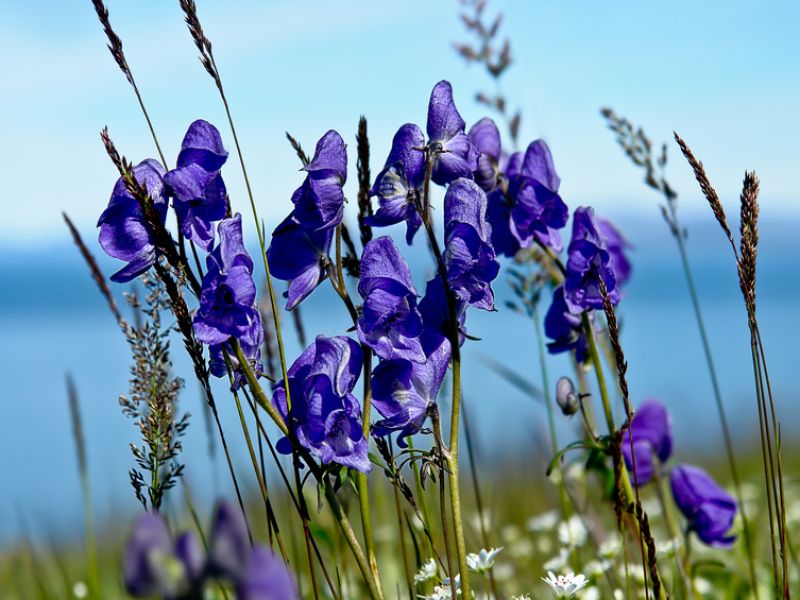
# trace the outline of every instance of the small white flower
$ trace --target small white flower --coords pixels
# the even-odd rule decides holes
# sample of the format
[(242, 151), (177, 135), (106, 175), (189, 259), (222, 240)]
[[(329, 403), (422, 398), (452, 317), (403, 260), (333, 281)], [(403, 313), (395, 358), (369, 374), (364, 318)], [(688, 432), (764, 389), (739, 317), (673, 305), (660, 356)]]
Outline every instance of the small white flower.
[(602, 600), (600, 593), (598, 588), (592, 586), (585, 589), (581, 596), (581, 600)]
[[(428, 595), (421, 595), (417, 597), (423, 600), (452, 600), (452, 591), (449, 585), (438, 585), (434, 587), (432, 594)], [(462, 591), (457, 590), (457, 594), (460, 596)]]
[(569, 550), (566, 548), (562, 548), (557, 556), (544, 563), (545, 570), (550, 571), (555, 570), (559, 570), (564, 567), (567, 563), (569, 559)]
[(415, 583), (421, 583), (429, 581), (433, 579), (437, 576), (438, 572), (437, 564), (433, 558), (431, 558), (421, 566), (418, 572), (414, 576)]
[(88, 597), (88, 586), (82, 581), (78, 581), (74, 583), (72, 590), (74, 597), (79, 599), (83, 599)]
[(531, 596), (527, 594), (523, 595), (510, 597), (512, 598), (509, 600), (531, 600)]
[(558, 537), (562, 544), (572, 547), (577, 547), (581, 546), (586, 542), (588, 533), (586, 527), (579, 515), (574, 515), (567, 520), (569, 521), (559, 523), (558, 528)]
[(615, 557), (619, 553), (622, 548), (621, 540), (619, 536), (615, 535), (610, 535), (607, 539), (603, 541), (599, 548), (599, 553), (601, 557), (608, 559)]
[(477, 573), (483, 573), (489, 571), (494, 565), (495, 558), (504, 547), (502, 547), (489, 549), (491, 550), (481, 549), (478, 554), (472, 553), (467, 555), (466, 560), (468, 567), (473, 571)]
[(706, 579), (697, 576), (694, 580), (695, 587), (697, 591), (701, 594), (709, 594), (713, 591), (713, 587), (711, 583)]
[(552, 571), (548, 571), (548, 578), (540, 578), (550, 586), (553, 591), (555, 598), (573, 598), (575, 594), (589, 583), (585, 576), (581, 574), (576, 575), (570, 571), (567, 575), (562, 575), (556, 576)]
[(594, 560), (589, 562), (585, 566), (585, 570), (589, 575), (593, 576), (598, 577), (602, 575), (606, 572), (612, 567), (612, 563), (607, 560)]
[(531, 518), (527, 521), (526, 525), (528, 529), (535, 532), (551, 530), (555, 527), (559, 520), (559, 513), (555, 511), (549, 511), (537, 516)]
[(522, 559), (528, 558), (534, 553), (534, 544), (529, 538), (523, 538), (512, 543), (509, 549), (509, 553), (513, 558)]
[(679, 538), (674, 538), (663, 542), (658, 542), (656, 545), (656, 553), (657, 557), (670, 557), (674, 555), (677, 550), (682, 546), (682, 540)]

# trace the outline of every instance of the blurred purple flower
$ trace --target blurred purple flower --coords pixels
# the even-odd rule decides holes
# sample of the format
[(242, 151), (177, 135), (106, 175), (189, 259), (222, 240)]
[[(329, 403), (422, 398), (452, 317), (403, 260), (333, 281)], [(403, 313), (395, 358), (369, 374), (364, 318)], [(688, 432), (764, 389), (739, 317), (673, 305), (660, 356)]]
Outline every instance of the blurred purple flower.
[(256, 288), (252, 277), (253, 263), (243, 245), (241, 216), (237, 213), (234, 217), (221, 221), (218, 228), (219, 234), (219, 244), (207, 257), (207, 272), (203, 279), (199, 308), (194, 318), (194, 330), (198, 340), (209, 345), (222, 344), (230, 338), (243, 339), (252, 334), (253, 321), (261, 321), (255, 306)]
[[(633, 477), (633, 466), (635, 457), (636, 475), (636, 480), (639, 486), (646, 484), (653, 478), (660, 466), (668, 460), (672, 452), (672, 443), (671, 420), (666, 408), (659, 402), (655, 400), (644, 401), (636, 411), (630, 427), (623, 434), (621, 449), (625, 462)], [(631, 453), (631, 437), (633, 441), (633, 457)]]
[[(146, 271), (153, 265), (156, 259), (156, 249), (153, 238), (137, 200), (129, 193), (121, 177), (115, 185), (108, 205), (99, 218), (97, 226), (100, 227), (99, 242), (104, 251), (110, 256), (128, 262), (126, 266), (111, 276), (112, 281), (122, 283), (130, 281)], [(152, 200), (161, 225), (165, 222), (168, 205), (164, 195), (163, 179), (165, 171), (162, 165), (154, 159), (146, 159), (133, 168), (133, 176), (146, 190)]]
[(236, 600), (296, 600), (300, 598), (294, 578), (285, 563), (270, 550), (265, 547), (257, 545), (253, 547), (248, 560), (246, 570), (236, 584)]
[(485, 117), (477, 122), (469, 131), (468, 136), (474, 146), (480, 154), (477, 160), (477, 167), (473, 174), (475, 182), (488, 194), (497, 187), (499, 172), (499, 165), (501, 157), (501, 141), (498, 128), (492, 119)]
[(293, 213), (296, 220), (308, 231), (318, 231), (334, 227), (342, 223), (344, 200), (343, 186), (346, 179), (347, 157), (345, 144), (339, 133), (329, 129), (317, 143), (314, 156), (303, 169), (308, 174), (303, 183), (292, 195), (292, 201), (295, 206)]
[(611, 259), (604, 237), (601, 233), (592, 207), (579, 207), (574, 211), (572, 235), (568, 250), (567, 271), (564, 287), (565, 300), (571, 311), (577, 313), (584, 309), (603, 309), (603, 302), (598, 281), (602, 278), (605, 284), (611, 304), (619, 303), (619, 294), (615, 274), (610, 264)]
[(174, 206), (182, 234), (207, 250), (214, 244), (214, 223), (224, 218), (227, 210), (227, 192), (219, 170), (227, 159), (228, 153), (223, 147), (219, 131), (211, 124), (202, 120), (197, 120), (191, 124), (184, 138), (176, 169), (169, 171), (163, 179), (168, 195), (172, 197)]
[(734, 499), (712, 479), (710, 475), (700, 468), (692, 465), (679, 465), (672, 470), (671, 477), (672, 492), (676, 503), (689, 522), (689, 526), (705, 544), (716, 547), (725, 548), (730, 547), (736, 539), (736, 535), (728, 535), (737, 511), (737, 505)]
[(156, 512), (145, 512), (137, 519), (132, 528), (122, 557), (122, 572), (124, 585), (129, 594), (136, 597), (147, 597), (156, 595), (174, 598), (186, 592), (199, 581), (197, 578), (202, 570), (202, 551), (193, 537), (182, 536), (175, 546), (166, 524), (161, 516)]
[(470, 178), (477, 167), (478, 150), (474, 147), (465, 132), (465, 124), (454, 103), (451, 83), (443, 80), (436, 84), (432, 91), (428, 107), (427, 130), (429, 145), (433, 150), (433, 163), (432, 180), (439, 185), (446, 185), (458, 178)]
[(422, 332), (422, 318), (417, 308), (417, 295), (408, 265), (399, 253), (392, 239), (388, 237), (381, 237), (370, 241), (363, 250), (358, 290), (364, 300), (362, 314), (357, 326), (359, 339), (375, 351), (377, 356), (384, 359), (404, 359), (422, 363), (426, 358), (419, 338)]
[(494, 299), (490, 283), (498, 275), (499, 267), (491, 241), (491, 227), (486, 220), (486, 211), (487, 201), (485, 193), (474, 181), (461, 178), (451, 182), (445, 195), (444, 204), (445, 251), (444, 256), (448, 285), (459, 300), (469, 305), (488, 310), (494, 310)]
[(427, 358), (426, 363), (416, 363), (406, 360), (382, 360), (374, 371), (372, 378), (373, 405), (384, 418), (373, 425), (372, 430), (373, 435), (384, 436), (399, 430), (398, 444), (402, 447), (406, 447), (404, 438), (414, 434), (420, 430), (427, 416), (429, 407), (435, 402), (447, 370), (450, 354), (450, 345), (445, 340)]
[[(442, 343), (449, 344), (448, 327), (449, 318), (447, 298), (441, 277), (437, 275), (427, 282), (425, 294), (419, 303), (419, 309), (423, 322), (423, 332), (421, 338), (422, 346), (426, 356), (429, 356), (437, 350)], [(463, 346), (467, 303), (457, 300), (456, 309), (459, 325), (459, 344)]]
[(424, 155), (422, 149), (425, 144), (424, 134), (419, 127), (413, 124), (404, 124), (396, 133), (393, 139), (392, 147), (383, 170), (379, 173), (371, 190), (370, 194), (378, 197), (379, 206), (375, 214), (364, 220), (369, 225), (379, 227), (386, 226), (406, 221), (406, 241), (410, 244), (422, 221), (415, 205), (415, 199), (419, 196), (424, 174)]
[(583, 329), (581, 315), (571, 313), (565, 301), (563, 287), (559, 287), (554, 291), (552, 301), (544, 320), (544, 331), (546, 336), (554, 341), (547, 343), (548, 351), (552, 354), (557, 354), (574, 350), (577, 363), (585, 363), (588, 356), (588, 342)]
[[(276, 384), (272, 401), (293, 431), (301, 445), (319, 457), (324, 464), (335, 462), (367, 473), (371, 468), (368, 456), (368, 445), (362, 431), (360, 406), (352, 392), (361, 371), (363, 360), (361, 348), (354, 340), (344, 336), (329, 338), (319, 335), (291, 366), (288, 375), (292, 409), (290, 423), (286, 392), (286, 383), (282, 380)], [(287, 454), (291, 452), (291, 443), (286, 437), (277, 443), (278, 450)]]
[(505, 189), (497, 188), (490, 195), (487, 217), (492, 226), (492, 241), (498, 253), (513, 257), (519, 249), (529, 247), (536, 241), (558, 252), (563, 248), (559, 232), (566, 224), (568, 219), (568, 209), (558, 193), (560, 179), (556, 173), (549, 148), (543, 140), (537, 140), (529, 144), (525, 154), (516, 153), (510, 157), (505, 168)]
[(245, 519), (240, 507), (225, 501), (221, 501), (217, 505), (214, 515), (208, 545), (208, 569), (211, 574), (228, 578), (234, 581), (238, 581), (245, 575), (251, 550), (251, 546)]
[[(264, 332), (259, 313), (257, 311), (248, 315), (250, 320), (243, 334), (238, 337), (238, 343), (251, 368), (258, 377), (264, 375), (261, 363), (261, 349), (264, 339)], [(209, 367), (212, 374), (217, 377), (224, 377), (227, 373), (227, 367), (223, 350), (223, 346), (228, 354), (228, 358), (234, 370), (234, 378), (233, 389), (238, 389), (241, 385), (243, 374), (238, 370), (239, 364), (238, 358), (228, 342), (221, 344), (209, 346)]]
[(610, 257), (610, 266), (614, 271), (617, 285), (621, 287), (630, 279), (632, 268), (630, 261), (625, 252), (632, 247), (622, 234), (611, 221), (601, 218), (597, 218), (600, 233), (605, 238), (606, 244)]
[(325, 278), (327, 274), (324, 264), (328, 260), (328, 255), (334, 232), (332, 228), (315, 231), (306, 230), (292, 214), (274, 229), (272, 240), (267, 252), (271, 273), (276, 278), (289, 281), (288, 290), (283, 294), (287, 299), (286, 309), (291, 310), (309, 295)]

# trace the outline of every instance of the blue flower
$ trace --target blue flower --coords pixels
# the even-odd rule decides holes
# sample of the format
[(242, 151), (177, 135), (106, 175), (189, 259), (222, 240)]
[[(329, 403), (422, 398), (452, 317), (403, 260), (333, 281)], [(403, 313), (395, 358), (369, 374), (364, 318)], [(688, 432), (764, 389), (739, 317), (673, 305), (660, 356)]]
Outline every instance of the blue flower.
[(207, 251), (214, 243), (214, 223), (224, 218), (227, 211), (227, 192), (219, 170), (227, 159), (228, 153), (223, 147), (220, 134), (214, 126), (204, 120), (197, 120), (191, 124), (184, 138), (177, 162), (177, 168), (165, 174), (164, 183), (168, 193), (172, 198), (181, 231), (186, 238), (194, 241)]
[[(122, 283), (130, 281), (146, 271), (155, 263), (157, 253), (154, 240), (137, 200), (130, 193), (121, 177), (115, 184), (108, 206), (101, 215), (97, 224), (100, 229), (99, 242), (104, 251), (110, 256), (128, 262), (126, 266), (111, 276), (112, 281)], [(168, 205), (164, 193), (163, 179), (165, 171), (162, 165), (156, 160), (146, 159), (133, 168), (133, 175), (136, 181), (145, 188), (154, 205), (155, 210), (161, 224), (165, 222)]]
[(491, 192), (497, 187), (500, 174), (501, 142), (499, 131), (493, 120), (487, 117), (478, 121), (469, 131), (468, 135), (473, 145), (480, 153), (477, 162), (477, 166), (473, 174), (474, 180), (487, 194)]
[(363, 251), (358, 290), (364, 300), (362, 314), (357, 325), (359, 339), (375, 351), (377, 356), (384, 359), (401, 358), (417, 362), (425, 362), (425, 355), (419, 338), (422, 332), (422, 318), (417, 308), (417, 295), (408, 265), (399, 253), (390, 237), (380, 237), (369, 242)]
[(572, 236), (568, 250), (567, 271), (564, 286), (564, 298), (571, 311), (577, 313), (584, 309), (603, 309), (603, 302), (599, 282), (602, 277), (611, 303), (616, 304), (619, 300), (619, 292), (614, 271), (611, 265), (611, 257), (604, 237), (601, 233), (592, 207), (580, 207), (574, 212)]
[(435, 162), (433, 167), (432, 178), (436, 184), (445, 185), (458, 178), (470, 178), (477, 167), (478, 152), (465, 132), (465, 124), (454, 103), (451, 83), (443, 80), (436, 84), (432, 91), (428, 107), (427, 126), (427, 133)]
[(382, 227), (405, 221), (407, 225), (406, 240), (410, 244), (422, 221), (414, 202), (421, 196), (421, 188), (424, 177), (425, 161), (423, 151), (425, 141), (423, 133), (417, 125), (405, 124), (398, 130), (393, 139), (391, 150), (383, 169), (378, 175), (370, 193), (378, 198), (379, 205), (375, 214), (364, 220), (370, 226)]
[(345, 143), (338, 132), (329, 129), (318, 142), (312, 159), (303, 169), (308, 174), (303, 183), (292, 195), (292, 201), (295, 206), (293, 213), (296, 220), (308, 231), (317, 231), (334, 227), (342, 222), (344, 199), (343, 186), (346, 179), (347, 156)]
[(566, 303), (564, 297), (564, 287), (559, 287), (554, 291), (552, 301), (544, 320), (544, 331), (546, 336), (554, 341), (547, 343), (548, 351), (553, 355), (574, 350), (577, 363), (584, 363), (588, 357), (588, 342), (582, 324), (581, 315), (572, 313)]
[[(288, 372), (288, 385), (291, 397), (291, 422), (286, 395), (286, 382), (282, 379), (275, 387), (272, 401), (284, 418), (300, 444), (317, 456), (325, 464), (335, 462), (366, 473), (371, 469), (368, 453), (368, 444), (363, 435), (360, 406), (352, 391), (358, 379), (363, 363), (361, 347), (353, 340), (344, 336), (329, 338), (318, 336), (291, 366)], [(278, 450), (287, 454), (291, 452), (291, 443), (286, 437), (277, 443)]]
[[(639, 486), (648, 483), (672, 454), (672, 437), (670, 417), (665, 407), (656, 400), (647, 400), (636, 411), (630, 427), (624, 432), (621, 445), (621, 450), (628, 469), (633, 473), (634, 457), (636, 480)], [(631, 438), (633, 442), (633, 454), (631, 450)]]
[(716, 547), (725, 548), (730, 547), (736, 539), (736, 535), (729, 535), (737, 510), (737, 505), (734, 499), (722, 488), (700, 467), (689, 465), (679, 465), (671, 471), (671, 486), (674, 499), (679, 508), (689, 522), (689, 526), (705, 544)]
[(490, 282), (496, 278), (499, 268), (491, 241), (491, 227), (486, 220), (486, 211), (487, 201), (485, 193), (474, 181), (462, 178), (452, 182), (448, 188), (444, 199), (445, 237), (445, 249), (444, 258), (447, 275), (448, 284), (458, 300), (475, 307), (490, 310), (494, 310), (494, 299)]

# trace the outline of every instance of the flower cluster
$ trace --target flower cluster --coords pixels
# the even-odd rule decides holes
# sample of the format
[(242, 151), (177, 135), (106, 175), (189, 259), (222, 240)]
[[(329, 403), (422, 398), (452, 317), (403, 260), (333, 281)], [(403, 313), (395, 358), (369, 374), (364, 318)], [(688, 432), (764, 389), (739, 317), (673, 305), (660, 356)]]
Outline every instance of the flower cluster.
[[(700, 467), (689, 465), (678, 465), (671, 470), (670, 479), (673, 498), (688, 522), (689, 526), (705, 544), (718, 547), (729, 547), (737, 537), (728, 534), (737, 511), (737, 505), (734, 499), (723, 489)], [(643, 403), (636, 412), (630, 426), (623, 434), (621, 450), (628, 469), (633, 471), (635, 464), (636, 483), (641, 486), (660, 476), (661, 466), (668, 461), (672, 452), (672, 437), (670, 416), (665, 407), (654, 399)]]
[(209, 581), (220, 579), (233, 583), (237, 600), (289, 600), (299, 598), (295, 581), (285, 564), (266, 547), (250, 544), (243, 515), (238, 509), (225, 502), (220, 502), (216, 510), (208, 543), (208, 554), (206, 555), (197, 537), (192, 532), (185, 532), (173, 539), (163, 518), (156, 512), (143, 513), (133, 525), (123, 556), (122, 572), (125, 589), (134, 597), (161, 596), (175, 600), (201, 597), (203, 588)]
[(307, 175), (303, 183), (292, 195), (293, 211), (274, 231), (267, 255), (273, 276), (289, 282), (286, 308), (291, 310), (310, 294), (327, 276), (328, 254), (336, 227), (342, 222), (344, 203), (343, 186), (346, 180), (347, 160), (346, 145), (337, 131), (330, 130), (318, 141), (313, 158), (303, 168)]

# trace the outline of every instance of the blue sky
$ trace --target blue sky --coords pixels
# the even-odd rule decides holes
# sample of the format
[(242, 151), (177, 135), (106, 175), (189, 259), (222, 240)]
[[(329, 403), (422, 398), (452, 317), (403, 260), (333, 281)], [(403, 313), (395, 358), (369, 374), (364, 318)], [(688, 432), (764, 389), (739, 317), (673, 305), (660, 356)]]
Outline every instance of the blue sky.
[[(504, 10), (516, 61), (505, 80), (504, 91), (523, 112), (522, 140), (544, 137), (551, 145), (569, 205), (593, 204), (606, 213), (655, 215), (655, 198), (648, 194), (604, 127), (597, 110), (606, 104), (642, 124), (655, 140), (667, 140), (675, 128), (691, 143), (726, 201), (735, 203), (744, 169), (755, 168), (762, 178), (763, 213), (798, 216), (798, 157), (800, 86), (797, 75), (800, 62), (800, 7), (796, 2), (756, 1), (589, 2), (573, 0), (493, 0), (491, 9)], [(407, 121), (423, 122), (430, 88), (442, 77), (452, 80), (459, 109), (470, 124), (484, 114), (471, 98), (478, 88), (492, 88), (482, 71), (468, 67), (452, 52), (451, 43), (463, 37), (457, 1), (305, 1), (199, 0), (200, 15), (214, 47), (239, 128), (260, 209), (270, 228), (288, 211), (289, 195), (302, 179), (282, 132), (289, 129), (309, 150), (324, 131), (336, 127), (352, 145), (358, 115), (368, 115), (376, 170), (381, 166), (395, 128)], [(49, 0), (33, 3), (0, 0), (0, 70), (3, 80), (0, 109), (4, 142), (0, 154), (5, 184), (0, 236), (3, 245), (27, 245), (64, 239), (60, 210), (67, 210), (87, 233), (105, 204), (116, 175), (99, 142), (98, 131), (106, 124), (122, 153), (136, 161), (155, 153), (131, 92), (104, 46), (105, 40), (88, 1)], [(214, 87), (198, 61), (175, 0), (109, 1), (112, 17), (168, 158), (174, 159), (186, 126), (198, 116), (219, 124), (228, 145), (232, 145)], [(705, 211), (689, 173), (673, 148), (670, 175), (687, 213)], [(224, 171), (235, 203), (243, 212), (246, 207), (239, 173), (233, 164)]]

